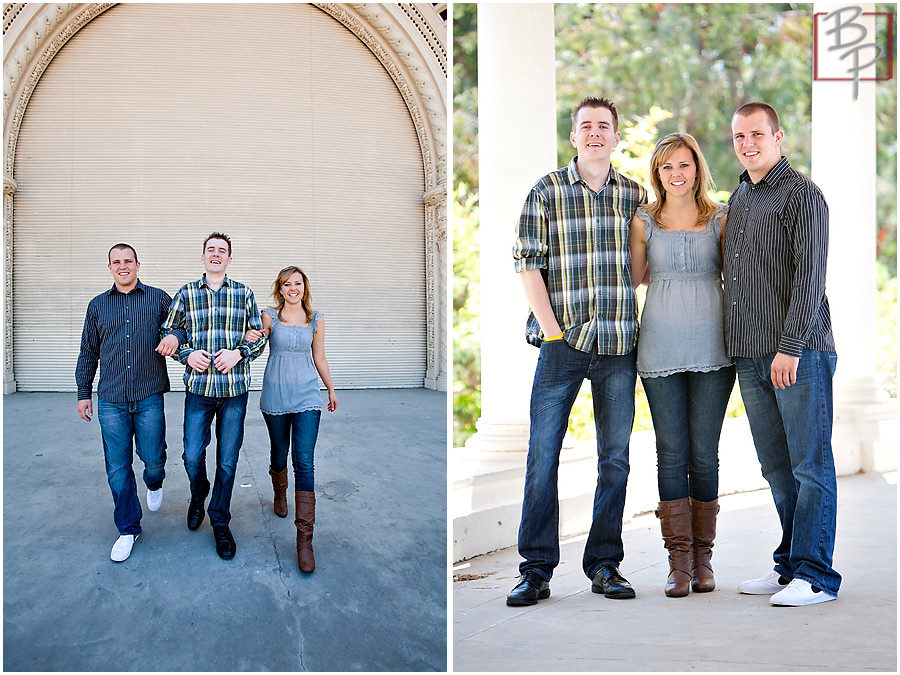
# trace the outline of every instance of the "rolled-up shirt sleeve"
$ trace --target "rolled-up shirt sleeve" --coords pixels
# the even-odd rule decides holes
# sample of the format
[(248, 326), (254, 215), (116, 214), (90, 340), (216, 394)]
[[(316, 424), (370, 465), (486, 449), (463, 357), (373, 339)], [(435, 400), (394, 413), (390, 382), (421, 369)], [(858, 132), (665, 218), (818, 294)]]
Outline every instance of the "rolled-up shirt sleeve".
[(547, 221), (547, 209), (543, 197), (536, 188), (532, 188), (525, 202), (518, 222), (517, 235), (513, 248), (514, 268), (516, 272), (522, 272), (534, 269), (542, 269), (547, 267), (548, 236)]
[(828, 207), (821, 192), (813, 187), (808, 187), (796, 193), (794, 207), (796, 211), (791, 243), (791, 252), (794, 271), (791, 288), (791, 296), (777, 351), (785, 354), (799, 357), (806, 346), (812, 331), (817, 324), (817, 317), (825, 300), (825, 289), (829, 220)]

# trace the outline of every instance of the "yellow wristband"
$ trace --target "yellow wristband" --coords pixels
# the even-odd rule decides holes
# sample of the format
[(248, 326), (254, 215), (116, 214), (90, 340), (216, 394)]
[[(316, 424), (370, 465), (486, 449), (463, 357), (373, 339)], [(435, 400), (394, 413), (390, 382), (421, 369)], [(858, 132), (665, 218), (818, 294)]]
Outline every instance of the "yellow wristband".
[(553, 337), (549, 337), (544, 339), (545, 342), (554, 341), (558, 340), (562, 338), (564, 334), (560, 333), (559, 335)]

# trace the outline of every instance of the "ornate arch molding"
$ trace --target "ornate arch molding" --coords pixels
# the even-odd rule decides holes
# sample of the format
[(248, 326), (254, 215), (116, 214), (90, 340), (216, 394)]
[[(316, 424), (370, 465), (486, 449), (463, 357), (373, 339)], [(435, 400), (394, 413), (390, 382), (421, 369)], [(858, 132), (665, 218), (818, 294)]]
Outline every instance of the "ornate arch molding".
[[(395, 83), (410, 113), (422, 153), (424, 172), (425, 235), (427, 291), (427, 338), (426, 387), (446, 389), (445, 342), (446, 324), (442, 289), (446, 286), (440, 270), (445, 266), (447, 161), (446, 132), (446, 30), (432, 5), (400, 4), (352, 4), (312, 3), (348, 28), (378, 58)], [(4, 161), (5, 335), (4, 392), (14, 391), (12, 339), (13, 288), (12, 279), (16, 143), (27, 104), (47, 66), (72, 36), (88, 23), (117, 3), (7, 3), (3, 11), (4, 55), (3, 97), (5, 154)]]

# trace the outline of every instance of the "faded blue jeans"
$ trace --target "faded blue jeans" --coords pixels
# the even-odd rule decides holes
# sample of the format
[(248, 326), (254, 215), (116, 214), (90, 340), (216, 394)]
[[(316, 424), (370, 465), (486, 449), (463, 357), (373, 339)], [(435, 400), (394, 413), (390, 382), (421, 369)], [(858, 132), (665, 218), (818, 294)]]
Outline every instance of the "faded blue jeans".
[(559, 562), (559, 511), (557, 479), (560, 454), (570, 412), (584, 379), (591, 381), (598, 460), (598, 477), (594, 498), (592, 523), (584, 550), (583, 569), (591, 579), (603, 563), (619, 564), (625, 556), (621, 536), (626, 485), (629, 472), (629, 444), (634, 416), (634, 392), (636, 380), (636, 349), (624, 356), (612, 356), (576, 350), (562, 340), (542, 343), (533, 383), (530, 408), (530, 433), (522, 514), (518, 538), (518, 552), (525, 559), (520, 565), (520, 573), (533, 570), (548, 582)]
[(770, 379), (770, 369), (775, 353), (757, 358), (735, 358), (741, 392), (763, 476), (768, 481), (783, 531), (782, 539), (774, 553), (775, 571), (787, 579), (800, 578), (834, 596), (838, 594), (841, 577), (832, 567), (836, 525), (836, 478), (831, 443), (833, 412), (832, 382), (837, 360), (835, 352), (804, 350), (800, 359), (795, 384), (783, 390), (774, 388)]
[(135, 402), (113, 403), (98, 399), (98, 418), (101, 429), (107, 475), (114, 502), (114, 520), (120, 534), (138, 534), (142, 531), (140, 523), (142, 515), (133, 468), (133, 447), (144, 464), (143, 481), (150, 490), (160, 489), (165, 477), (166, 450), (165, 433), (164, 395), (159, 393)]
[(670, 501), (690, 497), (701, 502), (710, 502), (718, 498), (718, 455), (719, 439), (728, 402), (735, 380), (735, 366), (727, 366), (711, 372), (681, 372), (662, 377), (644, 377), (642, 381), (650, 408), (656, 440), (659, 496), (660, 501)]
[(299, 412), (275, 415), (263, 413), (270, 437), (270, 465), (273, 471), (278, 472), (283, 471), (286, 467), (289, 447), (291, 451), (295, 483), (294, 491), (314, 491), (314, 452), (321, 414), (321, 410), (307, 410)]
[(211, 525), (227, 525), (231, 520), (230, 505), (239, 453), (243, 441), (245, 417), (248, 394), (220, 398), (203, 396), (186, 391), (184, 422), (184, 450), (183, 457), (190, 484), (191, 498), (201, 503), (211, 491), (206, 468), (206, 449), (211, 440), (211, 425), (214, 418), (216, 435), (216, 468), (212, 494), (207, 510)]

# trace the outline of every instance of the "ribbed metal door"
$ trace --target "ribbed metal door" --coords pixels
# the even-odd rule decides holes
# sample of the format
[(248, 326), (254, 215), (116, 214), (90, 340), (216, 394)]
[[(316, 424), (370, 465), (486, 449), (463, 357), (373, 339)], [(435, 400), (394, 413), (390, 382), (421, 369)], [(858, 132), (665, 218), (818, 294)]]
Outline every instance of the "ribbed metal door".
[[(376, 58), (350, 31), (321, 11), (305, 4), (120, 4), (100, 15), (72, 38), (48, 66), (28, 105), (17, 147), (14, 249), (14, 353), (17, 388), (22, 391), (71, 391), (85, 309), (90, 298), (112, 285), (105, 258), (108, 247), (121, 240), (135, 245), (142, 265), (141, 280), (171, 293), (203, 272), (200, 256), (204, 236), (213, 231), (227, 232), (234, 243), (229, 275), (251, 286), (261, 307), (271, 303), (271, 287), (278, 269), (296, 263), (309, 274), (314, 306), (325, 313), (327, 355), (337, 387), (396, 387), (423, 386), (426, 340), (423, 167), (414, 127), (398, 89)], [(183, 367), (171, 360), (172, 387), (182, 388)], [(254, 389), (261, 386), (264, 356), (253, 364)]]

